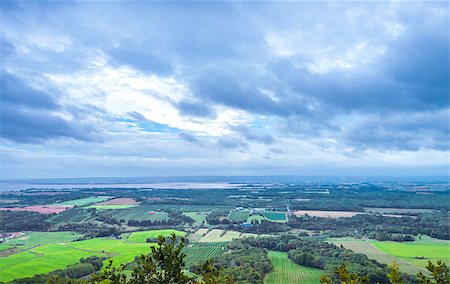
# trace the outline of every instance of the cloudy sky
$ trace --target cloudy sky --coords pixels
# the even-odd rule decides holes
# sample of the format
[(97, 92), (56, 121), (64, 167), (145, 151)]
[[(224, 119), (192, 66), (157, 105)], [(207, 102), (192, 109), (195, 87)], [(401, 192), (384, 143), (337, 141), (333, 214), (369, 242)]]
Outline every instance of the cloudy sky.
[(449, 173), (449, 10), (447, 2), (320, 2), (133, 2), (125, 3), (103, 2), (22, 2), (0, 2), (0, 178), (192, 175), (440, 175)]

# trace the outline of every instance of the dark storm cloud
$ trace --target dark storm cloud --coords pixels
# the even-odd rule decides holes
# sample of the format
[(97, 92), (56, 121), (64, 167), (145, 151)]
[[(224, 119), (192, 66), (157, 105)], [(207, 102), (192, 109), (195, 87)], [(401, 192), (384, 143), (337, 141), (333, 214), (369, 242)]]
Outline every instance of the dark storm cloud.
[(346, 130), (343, 134), (343, 138), (348, 144), (357, 145), (361, 148), (367, 148), (367, 147), (380, 149), (403, 150), (417, 151), (422, 148), (431, 148), (441, 150), (446, 150), (450, 149), (450, 125), (448, 119), (450, 114), (448, 110), (439, 112), (417, 113), (416, 114), (402, 113), (385, 117), (371, 117)]
[(38, 90), (30, 86), (20, 79), (8, 73), (2, 72), (0, 79), (0, 137), (13, 141), (21, 143), (34, 143), (58, 137), (68, 137), (81, 140), (94, 140), (93, 134), (95, 131), (93, 127), (76, 121), (70, 121), (52, 113), (61, 109), (52, 96), (43, 91)]
[(91, 126), (69, 121), (47, 112), (46, 110), (40, 111), (33, 110), (21, 107), (13, 107), (6, 105), (2, 105), (0, 108), (0, 134), (2, 138), (21, 143), (33, 143), (40, 142), (51, 139), (61, 137), (73, 138), (79, 140), (89, 141), (94, 140), (93, 134), (94, 130)]
[(20, 79), (5, 72), (0, 72), (0, 101), (4, 104), (21, 105), (25, 105), (31, 108), (56, 109), (57, 105), (51, 96), (41, 91), (27, 85), (23, 83)]

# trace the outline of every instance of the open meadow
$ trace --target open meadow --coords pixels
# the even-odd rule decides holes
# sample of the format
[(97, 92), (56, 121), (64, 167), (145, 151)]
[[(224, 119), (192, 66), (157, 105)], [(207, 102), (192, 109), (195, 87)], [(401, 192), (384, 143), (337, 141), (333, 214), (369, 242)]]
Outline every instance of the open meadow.
[(150, 252), (150, 246), (156, 243), (146, 243), (147, 238), (155, 238), (159, 235), (169, 236), (173, 232), (179, 235), (185, 235), (184, 232), (173, 230), (155, 230), (149, 231), (135, 232), (121, 239), (105, 238), (96, 238), (80, 241), (73, 241), (81, 235), (70, 232), (34, 232), (23, 235), (7, 241), (4, 246), (16, 246), (25, 250), (1, 258), (0, 267), (0, 281), (10, 281), (14, 279), (28, 277), (32, 276), (37, 273), (46, 273), (58, 269), (62, 269), (69, 265), (79, 262), (80, 258), (85, 258), (91, 256), (105, 256), (112, 260), (114, 267), (131, 262), (139, 255), (145, 253)]
[(274, 267), (274, 271), (270, 273), (265, 277), (264, 282), (266, 284), (287, 284), (296, 283), (315, 284), (319, 283), (320, 278), (324, 271), (321, 270), (298, 265), (290, 260), (286, 252), (268, 251), (268, 256), (271, 262)]
[(420, 267), (426, 267), (429, 259), (435, 262), (438, 260), (442, 260), (449, 265), (450, 263), (450, 242), (435, 241), (430, 239), (427, 240), (411, 242), (403, 242), (403, 243), (387, 241), (383, 242), (379, 241), (370, 241), (373, 245), (383, 252), (391, 255), (398, 259), (402, 260)]
[(428, 260), (436, 261), (436, 260), (440, 259), (444, 261), (448, 264), (450, 260), (450, 247), (448, 243), (440, 240), (429, 238), (412, 242), (395, 242), (387, 241), (365, 240), (350, 238), (333, 238), (328, 240), (330, 242), (339, 246), (341, 245), (355, 252), (365, 254), (370, 258), (389, 265), (395, 260), (397, 261), (400, 267), (401, 271), (414, 275), (419, 271), (426, 272), (425, 266), (427, 265)]

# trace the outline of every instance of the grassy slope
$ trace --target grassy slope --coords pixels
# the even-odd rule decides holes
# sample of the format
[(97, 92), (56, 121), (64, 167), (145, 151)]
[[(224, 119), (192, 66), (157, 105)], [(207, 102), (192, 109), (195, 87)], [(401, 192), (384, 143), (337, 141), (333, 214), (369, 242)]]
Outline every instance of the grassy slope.
[(184, 232), (173, 230), (156, 230), (152, 231), (137, 232), (130, 234), (129, 238), (119, 239), (96, 238), (82, 241), (70, 242), (79, 236), (69, 232), (47, 233), (41, 233), (35, 232), (28, 234), (30, 237), (25, 240), (20, 240), (16, 239), (15, 243), (20, 242), (24, 244), (23, 248), (29, 249), (0, 259), (0, 281), (9, 281), (14, 279), (32, 276), (38, 273), (47, 273), (57, 269), (63, 269), (68, 265), (78, 263), (80, 258), (96, 255), (103, 255), (110, 256), (113, 261), (113, 266), (131, 262), (139, 255), (150, 251), (150, 246), (155, 245), (151, 243), (146, 243), (146, 239), (156, 237), (159, 235), (168, 235), (174, 232), (178, 235), (184, 235)]
[(195, 226), (198, 225), (202, 225), (204, 220), (206, 225), (206, 216), (210, 213), (208, 212), (183, 212), (183, 215), (185, 215), (191, 218), (195, 221), (193, 225)]
[(42, 245), (24, 252), (17, 253), (2, 259), (0, 263), (0, 281), (10, 281), (17, 278), (29, 277), (41, 273), (47, 273), (53, 270), (65, 268), (68, 265), (73, 264), (78, 262), (80, 258), (95, 255), (97, 254), (95, 253), (84, 251), (69, 247), (70, 246), (59, 244), (50, 244), (46, 245)]
[(77, 239), (83, 235), (72, 232), (31, 232), (21, 236), (9, 240), (4, 243), (6, 245), (17, 245), (21, 248), (29, 248), (34, 246), (47, 244), (66, 243)]
[(265, 278), (264, 283), (267, 284), (286, 284), (297, 283), (312, 284), (319, 283), (320, 276), (324, 273), (322, 270), (306, 267), (298, 265), (293, 262), (288, 258), (287, 253), (283, 252), (269, 251), (268, 256), (274, 267), (274, 271), (268, 274)]
[[(427, 238), (425, 240), (407, 243), (372, 241), (374, 240), (368, 241), (350, 238), (336, 238), (334, 239), (329, 239), (329, 241), (337, 245), (341, 245), (358, 253), (362, 253), (366, 255), (370, 258), (389, 265), (396, 259), (400, 266), (400, 268), (403, 272), (414, 275), (419, 271), (426, 272), (425, 268), (428, 259), (435, 260), (442, 259), (448, 263), (450, 256), (448, 242)], [(414, 258), (417, 256), (424, 256), (426, 259), (420, 260)]]
[(422, 267), (426, 267), (428, 260), (436, 261), (440, 259), (444, 261), (448, 264), (450, 263), (450, 248), (449, 243), (433, 241), (432, 239), (427, 241), (407, 242), (402, 243), (394, 242), (388, 242), (372, 241), (371, 243), (375, 246), (380, 250), (395, 257), (413, 264)]

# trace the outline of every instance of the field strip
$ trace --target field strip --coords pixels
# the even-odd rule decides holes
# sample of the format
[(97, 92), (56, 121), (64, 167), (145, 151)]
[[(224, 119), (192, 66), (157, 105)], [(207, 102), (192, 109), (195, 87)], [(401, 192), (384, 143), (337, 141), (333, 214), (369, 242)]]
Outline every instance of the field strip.
[(316, 284), (320, 282), (320, 278), (323, 273), (323, 270), (298, 265), (289, 259), (287, 253), (283, 252), (275, 251), (269, 251), (268, 256), (275, 270), (265, 276), (264, 283), (267, 284), (286, 284), (295, 283)]
[(378, 262), (386, 264), (390, 266), (395, 259), (398, 263), (402, 272), (403, 272), (415, 275), (419, 271), (423, 272), (427, 272), (425, 268), (415, 265), (400, 258), (387, 253), (382, 251), (369, 241), (365, 240), (355, 239), (334, 239), (328, 241), (332, 243), (339, 246), (340, 245), (357, 253), (361, 253), (366, 255), (371, 259), (377, 260)]
[[(27, 250), (20, 253), (20, 255), (18, 254), (11, 255), (15, 257), (8, 256), (8, 257), (9, 258), (1, 261), (8, 264), (3, 266), (1, 264), (0, 267), (0, 271), (10, 269), (12, 265), (13, 266), (20, 263), (20, 264), (28, 262), (43, 257), (43, 255), (29, 250)], [(34, 256), (27, 258), (23, 258), (28, 254), (32, 255)], [(17, 258), (17, 261), (14, 260)]]

